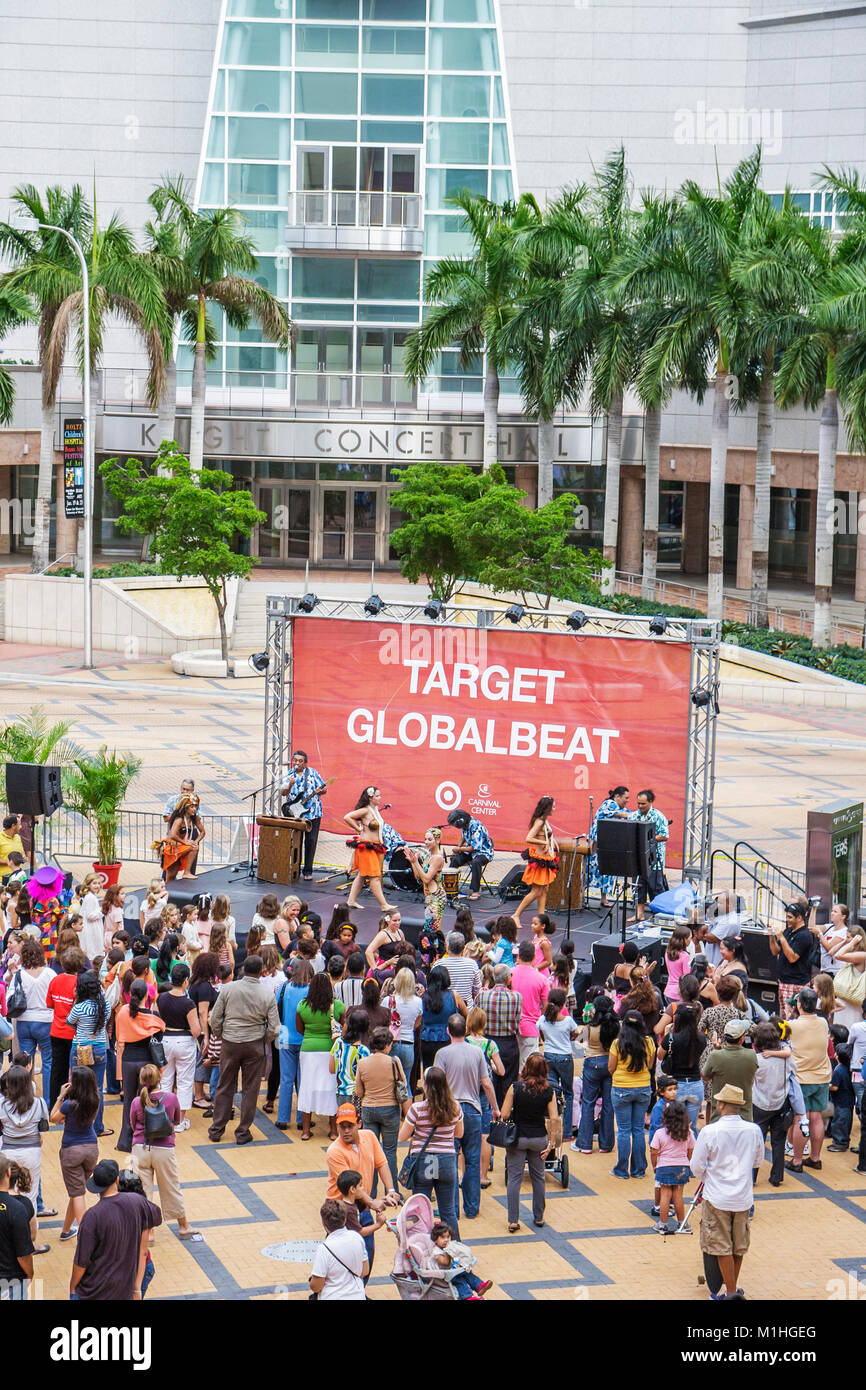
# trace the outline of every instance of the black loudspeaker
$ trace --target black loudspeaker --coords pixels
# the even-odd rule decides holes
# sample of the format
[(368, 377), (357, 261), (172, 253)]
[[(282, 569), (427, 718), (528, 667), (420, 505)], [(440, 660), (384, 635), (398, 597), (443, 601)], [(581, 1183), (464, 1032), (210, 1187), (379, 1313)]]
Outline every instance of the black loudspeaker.
[[(622, 942), (620, 933), (614, 933), (608, 936), (596, 939), (591, 945), (592, 971), (591, 984), (602, 986), (616, 964), (620, 963), (623, 959), (621, 951)], [(650, 977), (652, 984), (658, 985), (664, 958), (665, 943), (663, 939), (641, 932), (628, 934), (627, 939), (637, 946), (640, 955), (646, 956), (648, 962), (657, 962), (655, 969)]]
[(597, 840), (598, 868), (601, 875), (629, 878), (640, 876), (645, 878), (649, 877), (649, 859), (650, 847), (654, 840), (654, 827), (650, 821), (629, 821), (606, 818), (598, 821)]
[(401, 929), (407, 941), (417, 949), (419, 940), (420, 933), (424, 925), (424, 917), (401, 915)]
[[(773, 955), (770, 949), (768, 933), (758, 930), (742, 929), (741, 936), (746, 967), (750, 981), (768, 982), (774, 985), (778, 980), (778, 958)], [(711, 932), (713, 926), (709, 923)]]
[(520, 864), (510, 869), (500, 882), (498, 889), (499, 900), (504, 903), (507, 899), (522, 898), (529, 890), (523, 881), (524, 865)]
[(747, 984), (746, 993), (748, 999), (753, 1001), (770, 1014), (779, 1014), (779, 988), (778, 983), (749, 980)]
[(7, 763), (5, 772), (6, 780), (6, 801), (11, 813), (36, 817), (49, 817), (63, 805), (60, 767), (30, 763)]

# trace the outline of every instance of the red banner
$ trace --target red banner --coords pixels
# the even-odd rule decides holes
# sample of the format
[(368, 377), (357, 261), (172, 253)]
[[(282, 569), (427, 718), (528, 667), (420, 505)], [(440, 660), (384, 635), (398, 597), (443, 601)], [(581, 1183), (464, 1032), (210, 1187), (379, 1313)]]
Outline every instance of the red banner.
[(386, 819), (407, 839), (420, 839), (428, 826), (442, 822), (459, 805), (485, 823), (500, 850), (521, 848), (533, 808), (542, 795), (551, 795), (557, 800), (551, 823), (563, 837), (588, 831), (590, 794), (596, 806), (619, 783), (631, 788), (630, 809), (640, 788), (653, 788), (658, 809), (672, 820), (667, 862), (681, 863), (690, 693), (689, 644), (519, 630), (432, 627), (310, 617), (294, 622), (292, 748), (302, 748), (321, 775), (337, 778), (324, 803), (324, 828), (336, 831), (366, 785), (380, 786)]

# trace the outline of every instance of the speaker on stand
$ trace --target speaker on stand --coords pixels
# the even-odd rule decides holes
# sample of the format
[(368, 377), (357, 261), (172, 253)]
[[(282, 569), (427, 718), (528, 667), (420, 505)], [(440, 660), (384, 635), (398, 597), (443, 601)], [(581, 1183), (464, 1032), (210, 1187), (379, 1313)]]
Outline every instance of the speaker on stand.
[(621, 910), (621, 942), (626, 942), (626, 910), (628, 891), (628, 880), (637, 877), (649, 878), (655, 832), (652, 822), (643, 820), (621, 820), (613, 818), (606, 818), (598, 822), (597, 833), (597, 853), (599, 875), (620, 878)]
[[(59, 766), (42, 764), (18, 762), (7, 762), (5, 766), (6, 800), (10, 813), (29, 818), (32, 823), (30, 850), (30, 870), (34, 874), (36, 865), (35, 845), (37, 820), (40, 816), (47, 821), (64, 804), (61, 786), (61, 771)], [(50, 830), (47, 836), (47, 849), (43, 848), (43, 857), (51, 859)]]

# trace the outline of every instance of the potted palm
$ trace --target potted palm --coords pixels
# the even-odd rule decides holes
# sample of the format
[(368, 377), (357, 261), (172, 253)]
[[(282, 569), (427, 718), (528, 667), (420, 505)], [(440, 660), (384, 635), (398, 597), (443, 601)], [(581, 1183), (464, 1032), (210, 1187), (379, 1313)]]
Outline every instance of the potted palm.
[(103, 875), (107, 884), (117, 883), (121, 865), (117, 857), (117, 833), (120, 807), (132, 782), (140, 770), (141, 760), (128, 753), (124, 754), (103, 746), (97, 754), (76, 760), (76, 771), (70, 774), (64, 796), (68, 805), (88, 820), (95, 833), (97, 845), (97, 860), (92, 867)]

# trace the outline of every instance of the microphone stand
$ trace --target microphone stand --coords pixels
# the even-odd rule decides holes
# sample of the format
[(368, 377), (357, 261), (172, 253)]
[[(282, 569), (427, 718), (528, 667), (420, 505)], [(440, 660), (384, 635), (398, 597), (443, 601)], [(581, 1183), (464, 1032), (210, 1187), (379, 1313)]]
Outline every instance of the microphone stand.
[[(269, 784), (266, 783), (241, 799), (245, 801), (252, 801), (252, 807), (250, 819), (249, 844), (248, 855), (246, 867), (246, 877), (251, 880), (256, 878), (257, 858), (255, 850), (256, 805), (258, 795), (264, 792)], [(231, 869), (233, 874), (243, 872), (243, 865)]]

